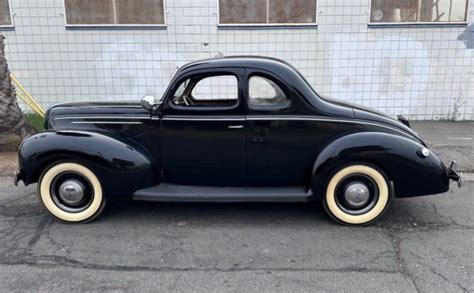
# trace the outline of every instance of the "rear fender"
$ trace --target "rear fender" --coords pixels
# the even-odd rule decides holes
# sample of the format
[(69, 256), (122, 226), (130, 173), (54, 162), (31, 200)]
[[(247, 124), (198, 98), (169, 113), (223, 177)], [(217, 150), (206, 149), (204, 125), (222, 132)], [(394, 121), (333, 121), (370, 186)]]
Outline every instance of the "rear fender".
[(357, 162), (370, 164), (384, 171), (388, 178), (393, 184), (395, 197), (405, 197), (432, 194), (444, 192), (449, 189), (449, 181), (448, 170), (442, 161), (431, 151), (427, 158), (420, 155), (420, 150), (425, 147), (417, 142), (406, 138), (391, 134), (376, 132), (360, 132), (341, 137), (326, 145), (319, 154), (313, 166), (310, 186), (317, 199), (324, 194), (327, 183), (332, 175), (342, 166)]
[(29, 137), (22, 142), (19, 152), (19, 164), (21, 177), (26, 185), (37, 182), (42, 172), (51, 164), (61, 161), (73, 161), (85, 165), (95, 173), (103, 186), (104, 194), (116, 196), (129, 196), (136, 190), (157, 184), (159, 171), (155, 159), (146, 149), (136, 142), (130, 139), (121, 138), (94, 132), (71, 130), (62, 130), (60, 131), (45, 131)]

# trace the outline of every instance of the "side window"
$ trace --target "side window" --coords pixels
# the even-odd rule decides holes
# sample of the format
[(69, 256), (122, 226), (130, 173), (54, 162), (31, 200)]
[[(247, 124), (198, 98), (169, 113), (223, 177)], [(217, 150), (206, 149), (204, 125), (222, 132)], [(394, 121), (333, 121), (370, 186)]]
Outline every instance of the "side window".
[(249, 91), (249, 102), (251, 106), (259, 107), (274, 106), (283, 106), (288, 103), (288, 99), (283, 91), (276, 83), (271, 80), (261, 76), (251, 76), (248, 83)]
[(178, 98), (183, 96), (184, 92), (189, 84), (190, 80), (191, 79), (186, 79), (188, 80), (183, 81), (175, 92), (174, 95), (175, 98), (179, 97)]
[(179, 106), (192, 108), (203, 107), (231, 107), (237, 105), (238, 101), (238, 81), (236, 76), (230, 75), (217, 75), (203, 78), (198, 80), (188, 79), (182, 82), (173, 95), (172, 102), (175, 106)]
[(202, 79), (195, 85), (192, 91), (192, 97), (196, 100), (237, 100), (238, 94), (238, 88), (237, 77), (230, 75), (223, 75), (219, 76), (213, 76)]

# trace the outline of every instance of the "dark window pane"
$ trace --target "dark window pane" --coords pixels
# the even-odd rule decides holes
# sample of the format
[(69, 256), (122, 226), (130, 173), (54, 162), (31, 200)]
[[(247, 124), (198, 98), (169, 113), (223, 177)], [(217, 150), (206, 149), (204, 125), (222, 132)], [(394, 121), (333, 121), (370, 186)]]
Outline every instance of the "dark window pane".
[(94, 25), (113, 24), (164, 24), (163, 0), (65, 0), (66, 18), (68, 24), (90, 24)]
[(11, 19), (10, 9), (8, 0), (1, 0), (0, 3), (0, 25), (10, 25), (12, 24)]
[(65, 0), (66, 18), (68, 24), (114, 24), (113, 5), (113, 0)]
[(255, 23), (266, 23), (266, 14), (267, 0), (219, 0), (219, 13), (220, 23), (225, 24), (236, 24)]
[(417, 22), (418, 0), (372, 0), (371, 15), (371, 22), (396, 22), (394, 23), (403, 22)]
[(421, 0), (420, 9), (421, 7), (420, 18), (421, 22), (466, 22), (467, 0)]
[(164, 24), (164, 16), (163, 5), (162, 0), (116, 0), (117, 24)]
[(269, 23), (316, 23), (316, 0), (299, 0), (295, 1), (275, 0), (269, 0)]
[(466, 22), (467, 0), (372, 0), (370, 20), (373, 23), (393, 23), (416, 22)]

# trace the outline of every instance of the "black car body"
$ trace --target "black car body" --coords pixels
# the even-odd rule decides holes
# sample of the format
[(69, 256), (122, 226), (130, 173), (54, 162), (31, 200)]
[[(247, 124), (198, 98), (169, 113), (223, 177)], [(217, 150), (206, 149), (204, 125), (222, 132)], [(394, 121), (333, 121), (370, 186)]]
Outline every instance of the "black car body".
[[(199, 61), (183, 66), (174, 76), (159, 103), (153, 104), (146, 100), (143, 106), (138, 102), (91, 102), (58, 104), (47, 111), (45, 126), (47, 130), (27, 138), (22, 144), (19, 153), (19, 172), (16, 179), (28, 184), (37, 182), (48, 168), (58, 162), (71, 161), (84, 165), (96, 175), (106, 198), (132, 198), (145, 200), (202, 201), (304, 201), (324, 199), (328, 183), (337, 170), (353, 164), (369, 166), (379, 171), (387, 181), (390, 196), (407, 197), (446, 192), (449, 188), (449, 179), (460, 180), (460, 176), (426, 148), (425, 144), (405, 119), (396, 120), (370, 109), (329, 100), (318, 95), (292, 65), (275, 59), (256, 57), (228, 57)], [(235, 100), (210, 100), (193, 98), (195, 88), (200, 81), (213, 76), (235, 76), (238, 94)], [(368, 182), (359, 192), (363, 194), (373, 183), (363, 175), (356, 183)], [(260, 91), (267, 96), (250, 101), (250, 94), (258, 97)], [(381, 191), (375, 186), (374, 197)], [(336, 217), (340, 222), (352, 223)], [(256, 84), (249, 90), (249, 83)]]

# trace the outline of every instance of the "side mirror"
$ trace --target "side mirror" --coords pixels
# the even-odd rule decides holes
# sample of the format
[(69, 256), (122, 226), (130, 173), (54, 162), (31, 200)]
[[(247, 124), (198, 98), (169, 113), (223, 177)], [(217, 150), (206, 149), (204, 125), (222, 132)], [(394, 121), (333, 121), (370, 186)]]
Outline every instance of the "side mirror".
[(146, 95), (141, 100), (141, 106), (145, 109), (149, 111), (151, 111), (160, 103), (157, 103), (155, 98), (154, 96)]

